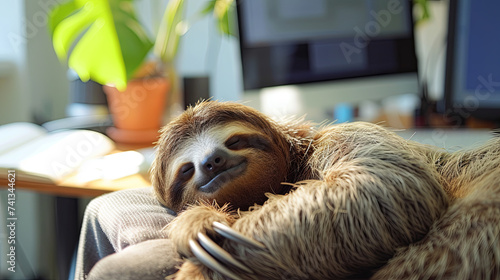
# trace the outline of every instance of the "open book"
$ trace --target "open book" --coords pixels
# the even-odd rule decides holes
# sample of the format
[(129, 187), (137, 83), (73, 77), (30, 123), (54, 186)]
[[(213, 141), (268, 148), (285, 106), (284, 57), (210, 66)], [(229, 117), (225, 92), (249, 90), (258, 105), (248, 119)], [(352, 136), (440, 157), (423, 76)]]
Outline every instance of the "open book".
[(106, 136), (100, 133), (88, 130), (68, 130), (48, 132), (40, 126), (30, 123), (19, 122), (0, 126), (0, 177), (7, 177), (7, 170), (16, 170), (16, 177), (31, 181), (49, 182), (57, 182), (70, 174), (80, 167), (87, 160), (109, 154), (115, 147), (114, 142)]

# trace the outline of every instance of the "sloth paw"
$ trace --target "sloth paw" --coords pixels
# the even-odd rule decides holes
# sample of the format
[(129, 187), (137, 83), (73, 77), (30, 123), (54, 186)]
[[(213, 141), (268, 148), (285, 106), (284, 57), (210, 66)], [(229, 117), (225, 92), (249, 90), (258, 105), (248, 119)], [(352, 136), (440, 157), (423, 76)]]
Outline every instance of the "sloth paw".
[(190, 248), (189, 240), (196, 240), (198, 233), (202, 233), (208, 236), (215, 236), (215, 232), (213, 226), (214, 221), (230, 226), (235, 222), (235, 217), (228, 211), (226, 206), (219, 207), (208, 205), (200, 205), (198, 206), (194, 206), (184, 211), (167, 226), (167, 230), (170, 238), (174, 243), (180, 255), (186, 257), (192, 257), (193, 255)]

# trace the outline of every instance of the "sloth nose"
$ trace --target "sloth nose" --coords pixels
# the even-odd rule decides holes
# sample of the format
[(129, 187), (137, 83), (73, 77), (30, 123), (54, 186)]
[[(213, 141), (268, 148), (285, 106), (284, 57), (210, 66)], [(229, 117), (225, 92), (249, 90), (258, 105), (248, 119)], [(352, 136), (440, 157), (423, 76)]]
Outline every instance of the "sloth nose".
[(211, 153), (204, 159), (203, 159), (201, 163), (203, 171), (207, 174), (211, 175), (215, 175), (225, 170), (225, 168), (228, 156), (227, 152), (224, 151), (220, 149), (216, 149)]

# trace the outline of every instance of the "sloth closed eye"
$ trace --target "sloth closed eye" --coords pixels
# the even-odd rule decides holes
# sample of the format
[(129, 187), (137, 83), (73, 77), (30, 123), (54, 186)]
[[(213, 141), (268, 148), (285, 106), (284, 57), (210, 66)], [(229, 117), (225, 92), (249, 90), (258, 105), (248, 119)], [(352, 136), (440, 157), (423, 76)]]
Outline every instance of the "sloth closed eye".
[(234, 150), (238, 149), (238, 146), (237, 146), (241, 141), (239, 136), (234, 136), (232, 137), (231, 137), (226, 141), (225, 146), (230, 149)]
[(180, 174), (183, 179), (186, 180), (190, 179), (194, 173), (195, 169), (194, 164), (192, 163), (187, 163), (183, 165), (182, 165), (180, 169)]
[(191, 163), (190, 163), (183, 165), (181, 168), (181, 172), (184, 174), (186, 174), (194, 170), (194, 165)]

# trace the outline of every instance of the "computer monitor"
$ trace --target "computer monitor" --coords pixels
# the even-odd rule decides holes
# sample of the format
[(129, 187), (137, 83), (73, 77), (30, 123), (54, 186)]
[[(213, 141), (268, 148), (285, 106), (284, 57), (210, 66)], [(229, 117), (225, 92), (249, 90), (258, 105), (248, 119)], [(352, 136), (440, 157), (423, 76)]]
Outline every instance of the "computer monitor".
[[(369, 0), (363, 1), (341, 0), (237, 0), (240, 48), (244, 90), (244, 99), (262, 108), (277, 107), (299, 106), (295, 113), (305, 113), (313, 119), (320, 121), (328, 117), (325, 113), (341, 102), (354, 104), (364, 100), (379, 100), (388, 96), (407, 93), (418, 93), (417, 59), (415, 54), (412, 13), (412, 2), (407, 0)], [(269, 104), (258, 104), (262, 97), (273, 91), (279, 92), (279, 98)], [(286, 105), (289, 100), (298, 100), (297, 104)]]
[(500, 18), (497, 14), (500, 10), (500, 0), (484, 0), (480, 1), (464, 0), (450, 0), (448, 37), (445, 79), (445, 96), (446, 114), (450, 121), (458, 124), (470, 117), (493, 121), (500, 122)]

